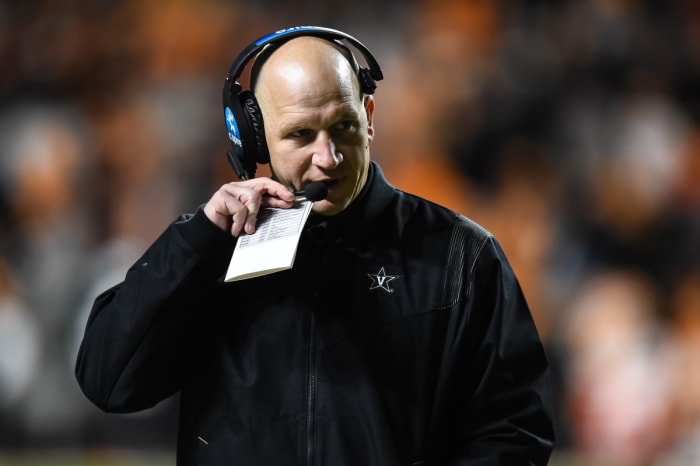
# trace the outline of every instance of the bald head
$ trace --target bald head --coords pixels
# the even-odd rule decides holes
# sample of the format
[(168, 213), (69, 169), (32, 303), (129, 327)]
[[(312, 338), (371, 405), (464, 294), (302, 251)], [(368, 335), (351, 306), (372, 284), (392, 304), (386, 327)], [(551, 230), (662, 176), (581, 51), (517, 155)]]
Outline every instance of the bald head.
[(281, 87), (299, 96), (299, 92), (319, 91), (323, 88), (333, 86), (361, 99), (362, 95), (356, 69), (357, 65), (352, 55), (348, 50), (325, 39), (309, 36), (302, 36), (291, 40), (268, 51), (263, 51), (254, 64), (251, 79), (251, 84), (258, 99), (264, 101), (270, 92), (280, 92)]

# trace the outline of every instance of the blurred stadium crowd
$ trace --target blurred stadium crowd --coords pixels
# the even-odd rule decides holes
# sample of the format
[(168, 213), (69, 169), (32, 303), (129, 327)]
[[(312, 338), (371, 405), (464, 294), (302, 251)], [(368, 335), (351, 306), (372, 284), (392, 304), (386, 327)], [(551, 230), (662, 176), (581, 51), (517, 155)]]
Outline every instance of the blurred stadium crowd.
[(359, 38), (374, 52), (386, 74), (376, 93), (376, 135), (372, 153), (395, 185), (458, 210), (491, 230), (501, 242), (523, 286), (553, 364), (558, 438), (555, 459), (593, 464), (635, 465), (700, 464), (700, 243), (700, 3), (692, 0), (438, 0), (325, 2), (321, 0), (199, 0), (71, 0), (0, 2), (0, 453), (47, 449), (173, 449), (175, 402), (167, 402), (145, 413), (122, 416), (101, 414), (83, 398), (73, 377), (73, 364), (87, 314), (97, 293), (118, 281), (146, 247), (180, 212), (192, 211), (233, 174), (226, 161), (227, 141), (220, 96), (227, 69), (242, 48), (260, 35), (289, 25), (314, 24), (338, 28)]

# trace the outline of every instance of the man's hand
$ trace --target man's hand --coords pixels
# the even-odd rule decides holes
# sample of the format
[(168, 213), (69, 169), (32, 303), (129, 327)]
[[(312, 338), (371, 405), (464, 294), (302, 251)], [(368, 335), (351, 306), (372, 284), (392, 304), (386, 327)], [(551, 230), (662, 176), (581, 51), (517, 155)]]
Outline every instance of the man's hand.
[(239, 182), (233, 182), (223, 185), (211, 198), (204, 207), (204, 213), (213, 223), (223, 230), (230, 230), (233, 236), (239, 236), (243, 230), (249, 234), (255, 232), (258, 211), (263, 206), (287, 208), (294, 206), (295, 195), (283, 185), (269, 178), (262, 177)]

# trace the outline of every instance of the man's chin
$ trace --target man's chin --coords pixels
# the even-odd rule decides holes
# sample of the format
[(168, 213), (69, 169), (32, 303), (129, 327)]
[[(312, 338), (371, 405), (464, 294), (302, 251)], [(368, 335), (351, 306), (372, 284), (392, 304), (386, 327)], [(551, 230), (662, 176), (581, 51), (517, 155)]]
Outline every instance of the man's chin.
[(327, 216), (332, 216), (337, 214), (341, 212), (347, 206), (343, 205), (338, 205), (328, 200), (322, 200), (313, 203), (312, 211), (316, 214)]

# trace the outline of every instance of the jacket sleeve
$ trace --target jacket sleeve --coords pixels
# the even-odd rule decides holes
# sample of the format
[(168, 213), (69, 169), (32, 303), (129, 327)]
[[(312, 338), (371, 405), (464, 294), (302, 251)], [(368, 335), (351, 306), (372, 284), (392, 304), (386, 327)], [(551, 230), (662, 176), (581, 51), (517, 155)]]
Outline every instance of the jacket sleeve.
[(98, 407), (108, 412), (133, 412), (151, 407), (178, 391), (180, 374), (189, 348), (196, 344), (196, 331), (199, 320), (209, 307), (207, 302), (216, 292), (218, 278), (223, 274), (233, 246), (233, 238), (227, 233), (220, 230), (208, 220), (200, 207), (194, 215), (183, 216), (169, 227), (128, 271), (123, 282), (99, 295), (94, 302), (79, 351), (75, 371), (76, 377), (85, 395)]
[(466, 297), (458, 306), (457, 319), (453, 332), (451, 391), (449, 396), (452, 420), (448, 429), (451, 445), (447, 445), (450, 457), (444, 464), (469, 466), (486, 465), (546, 465), (552, 450), (554, 441), (549, 370), (543, 347), (529, 309), (515, 275), (498, 243), (490, 234), (480, 235), (479, 242), (472, 241), (470, 252), (465, 253), (464, 270)]

